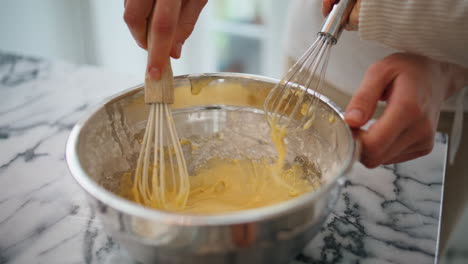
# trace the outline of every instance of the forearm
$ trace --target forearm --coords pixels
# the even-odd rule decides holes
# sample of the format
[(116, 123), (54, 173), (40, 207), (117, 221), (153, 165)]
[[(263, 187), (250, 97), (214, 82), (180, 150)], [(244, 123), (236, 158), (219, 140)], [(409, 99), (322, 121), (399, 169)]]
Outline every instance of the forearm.
[(359, 31), (362, 39), (373, 40), (394, 48), (414, 53), (424, 55), (442, 61), (454, 63), (468, 68), (468, 1), (460, 0), (416, 0), (412, 1), (390, 0), (383, 1), (369, 0), (361, 0), (361, 4), (359, 14)]

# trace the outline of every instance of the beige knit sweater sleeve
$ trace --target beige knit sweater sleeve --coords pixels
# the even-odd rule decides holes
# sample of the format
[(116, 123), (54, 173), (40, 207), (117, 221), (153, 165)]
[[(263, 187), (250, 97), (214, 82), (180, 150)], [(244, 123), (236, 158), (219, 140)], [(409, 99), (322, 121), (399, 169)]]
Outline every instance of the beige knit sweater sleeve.
[[(372, 40), (393, 48), (423, 55), (440, 61), (451, 62), (468, 68), (468, 0), (362, 0), (359, 15), (359, 33), (361, 38), (365, 40)], [(446, 102), (455, 106), (455, 116), (450, 139), (450, 147), (449, 160), (452, 164), (459, 146), (462, 133), (463, 111), (468, 87), (466, 87), (451, 98), (452, 102)]]
[(468, 0), (362, 0), (359, 16), (359, 33), (361, 38), (365, 40), (373, 40), (391, 47), (427, 56), (437, 60), (449, 62), (468, 67)]

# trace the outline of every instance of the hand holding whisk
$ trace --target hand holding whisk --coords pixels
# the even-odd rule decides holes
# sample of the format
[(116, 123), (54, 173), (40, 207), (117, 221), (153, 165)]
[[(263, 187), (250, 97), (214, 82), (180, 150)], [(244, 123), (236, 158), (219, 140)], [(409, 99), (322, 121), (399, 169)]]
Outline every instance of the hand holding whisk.
[[(325, 76), (328, 62), (333, 45), (336, 44), (343, 29), (347, 22), (350, 13), (356, 0), (341, 0), (333, 6), (332, 10), (325, 20), (319, 33), (317, 38), (302, 56), (288, 71), (282, 79), (270, 92), (265, 100), (264, 107), (270, 126), (277, 126), (281, 128), (297, 128), (308, 129), (312, 124), (314, 117), (314, 108), (321, 90)], [(305, 102), (305, 98), (308, 93), (314, 95), (309, 102)]]
[[(135, 172), (132, 191), (136, 201), (141, 204), (155, 208), (176, 210), (184, 208), (187, 202), (190, 189), (188, 172), (182, 148), (177, 133), (169, 104), (173, 103), (174, 99), (173, 76), (170, 61), (160, 80), (152, 80), (147, 72), (145, 78), (145, 103), (150, 105), (149, 115)], [(148, 54), (151, 54), (151, 34), (148, 34)]]

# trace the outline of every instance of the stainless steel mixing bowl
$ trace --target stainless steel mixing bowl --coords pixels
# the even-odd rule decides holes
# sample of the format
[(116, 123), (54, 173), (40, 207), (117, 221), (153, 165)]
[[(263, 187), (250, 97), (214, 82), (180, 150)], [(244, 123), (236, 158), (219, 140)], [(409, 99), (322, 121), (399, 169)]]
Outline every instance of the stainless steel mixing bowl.
[[(316, 109), (314, 125), (306, 131), (297, 131), (288, 134), (288, 164), (300, 162), (301, 166), (312, 168), (321, 178), (322, 184), (319, 189), (282, 203), (261, 208), (217, 215), (192, 215), (172, 213), (145, 208), (119, 196), (120, 180), (123, 173), (133, 169), (140, 145), (137, 139), (143, 130), (147, 116), (147, 108), (144, 104), (142, 86), (137, 86), (112, 97), (75, 125), (67, 142), (66, 157), (70, 171), (80, 186), (87, 192), (91, 206), (100, 218), (106, 231), (138, 260), (145, 263), (285, 263), (301, 251), (319, 230), (339, 194), (341, 181), (357, 157), (358, 148), (350, 130), (343, 121), (342, 112), (328, 99), (319, 95), (320, 100)], [(276, 153), (270, 141), (269, 128), (265, 121), (262, 109), (264, 98), (277, 81), (272, 79), (258, 76), (224, 73), (180, 76), (175, 79), (175, 103), (173, 107), (174, 117), (179, 135), (197, 143), (197, 149), (183, 148), (191, 172), (212, 157), (227, 157), (274, 158)], [(309, 94), (309, 100), (315, 95)]]

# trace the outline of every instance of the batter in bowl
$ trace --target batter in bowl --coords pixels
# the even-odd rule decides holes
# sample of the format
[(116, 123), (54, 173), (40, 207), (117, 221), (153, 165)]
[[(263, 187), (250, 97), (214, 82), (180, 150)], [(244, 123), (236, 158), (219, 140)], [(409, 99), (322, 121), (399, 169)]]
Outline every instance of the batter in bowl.
[[(284, 139), (286, 134), (285, 129), (277, 126), (272, 126), (272, 139), (278, 153), (278, 158), (275, 163), (265, 160), (231, 159), (211, 159), (203, 167), (196, 170), (195, 174), (190, 176), (190, 188), (188, 202), (184, 208), (174, 206), (168, 211), (197, 214), (218, 214), (262, 207), (286, 201), (319, 187), (320, 181), (318, 177), (314, 178), (312, 182), (301, 166), (295, 165), (285, 168), (286, 145)], [(143, 200), (133, 188), (133, 172), (123, 174), (120, 191), (120, 195), (130, 200), (151, 208), (160, 209), (157, 204)], [(186, 139), (182, 139), (183, 145), (191, 143)]]

